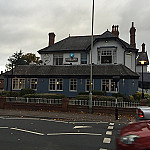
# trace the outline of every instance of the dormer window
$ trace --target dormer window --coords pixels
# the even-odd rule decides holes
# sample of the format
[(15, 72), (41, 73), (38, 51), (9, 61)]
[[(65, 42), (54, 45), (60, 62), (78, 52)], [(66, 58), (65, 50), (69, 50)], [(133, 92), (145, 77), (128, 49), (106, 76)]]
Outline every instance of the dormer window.
[(117, 49), (113, 47), (113, 48), (108, 47), (104, 47), (102, 48), (98, 48), (98, 64), (113, 64), (117, 63), (116, 50)]

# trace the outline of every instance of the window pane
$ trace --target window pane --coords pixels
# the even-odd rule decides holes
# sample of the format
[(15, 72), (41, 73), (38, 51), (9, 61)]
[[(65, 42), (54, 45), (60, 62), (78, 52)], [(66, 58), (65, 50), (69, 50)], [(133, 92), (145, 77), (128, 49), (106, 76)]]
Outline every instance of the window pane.
[(32, 89), (36, 90), (37, 88), (37, 79), (35, 78), (33, 79), (31, 79), (31, 89)]
[(70, 79), (70, 91), (76, 91), (77, 89), (77, 79)]

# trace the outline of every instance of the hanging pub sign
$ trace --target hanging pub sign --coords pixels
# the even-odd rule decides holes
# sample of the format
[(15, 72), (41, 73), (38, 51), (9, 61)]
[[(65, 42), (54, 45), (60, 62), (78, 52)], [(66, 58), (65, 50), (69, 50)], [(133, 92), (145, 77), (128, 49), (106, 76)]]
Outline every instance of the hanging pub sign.
[(69, 58), (65, 58), (65, 61), (68, 62), (78, 62), (78, 58), (76, 58), (74, 57), (74, 53), (70, 53), (69, 56)]

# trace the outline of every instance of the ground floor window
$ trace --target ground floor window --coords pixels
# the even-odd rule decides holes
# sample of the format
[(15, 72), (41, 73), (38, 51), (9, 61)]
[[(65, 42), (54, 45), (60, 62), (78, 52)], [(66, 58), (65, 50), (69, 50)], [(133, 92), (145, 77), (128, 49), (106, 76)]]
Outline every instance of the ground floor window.
[(30, 84), (30, 88), (34, 90), (37, 90), (37, 78), (32, 78)]
[(15, 90), (20, 90), (25, 88), (25, 79), (23, 78), (13, 78), (12, 81), (12, 89)]
[[(86, 79), (85, 90), (87, 92), (91, 91), (90, 90), (90, 79)], [(94, 86), (93, 85), (94, 85), (94, 81), (92, 81), (92, 86), (92, 90), (94, 90)]]
[(102, 79), (102, 91), (113, 92), (117, 91), (115, 89), (115, 81), (114, 83), (112, 79)]
[(63, 91), (63, 79), (58, 78), (60, 79), (58, 79), (52, 78), (50, 79), (49, 80), (49, 90), (52, 91)]
[(70, 85), (70, 89), (68, 90), (73, 91), (77, 91), (77, 79), (70, 79), (69, 81)]

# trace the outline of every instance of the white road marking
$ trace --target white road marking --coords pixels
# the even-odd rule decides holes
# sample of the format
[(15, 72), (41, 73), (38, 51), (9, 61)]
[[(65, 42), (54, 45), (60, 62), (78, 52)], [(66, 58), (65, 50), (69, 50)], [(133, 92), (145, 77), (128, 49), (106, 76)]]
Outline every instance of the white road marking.
[(11, 130), (15, 130), (23, 132), (25, 132), (38, 135), (42, 135), (43, 136), (45, 134), (41, 133), (35, 132), (27, 130), (16, 128), (10, 128)]
[(106, 131), (106, 135), (112, 135), (112, 131)]
[(108, 126), (108, 129), (113, 129), (115, 127), (113, 126)]
[(108, 150), (106, 149), (100, 148), (99, 150)]
[(8, 127), (0, 127), (0, 129), (8, 129)]
[(97, 136), (101, 136), (102, 134), (88, 133), (51, 133), (46, 135), (50, 136), (61, 135), (88, 135)]
[(107, 144), (111, 142), (111, 138), (104, 138), (103, 143), (107, 143)]
[(38, 118), (23, 118), (19, 117), (21, 118), (4, 118), (2, 119), (13, 120), (41, 120)]
[(113, 123), (108, 124), (113, 126), (115, 124)]
[(87, 124), (85, 123), (89, 124), (93, 124), (97, 123), (97, 124), (101, 123), (105, 123), (105, 124), (109, 122), (67, 122), (73, 124), (73, 123), (80, 124)]
[(76, 126), (72, 129), (76, 129), (85, 128), (92, 128), (92, 126)]

